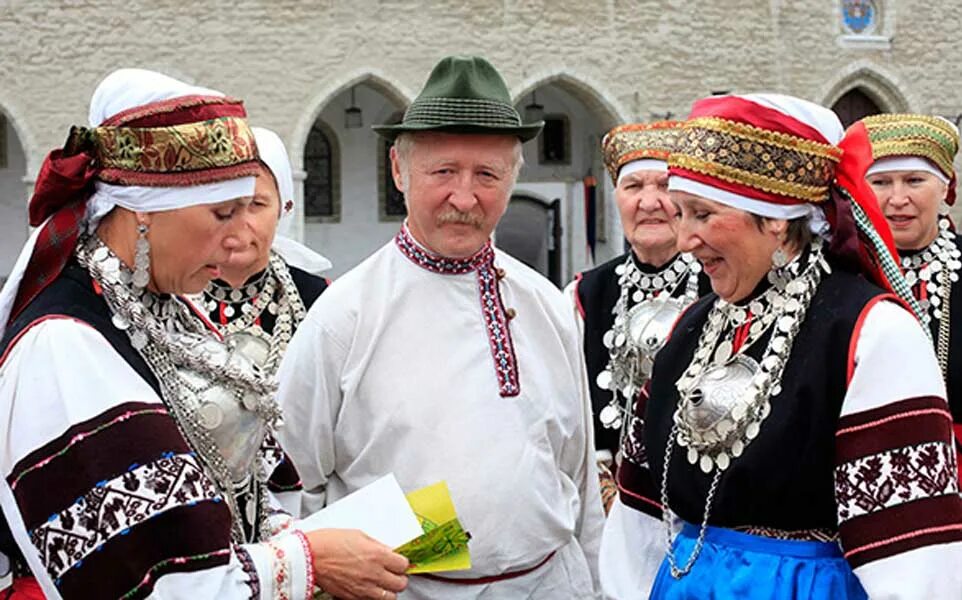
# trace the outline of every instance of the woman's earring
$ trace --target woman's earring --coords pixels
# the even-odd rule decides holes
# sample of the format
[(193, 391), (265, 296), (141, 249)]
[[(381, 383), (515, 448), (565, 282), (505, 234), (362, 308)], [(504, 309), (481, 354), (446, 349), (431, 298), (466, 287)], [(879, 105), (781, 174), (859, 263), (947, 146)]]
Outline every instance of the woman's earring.
[(772, 253), (772, 261), (773, 267), (777, 269), (781, 269), (785, 267), (790, 261), (788, 256), (782, 246), (780, 246)]
[(132, 279), (134, 287), (142, 291), (148, 285), (150, 277), (150, 246), (146, 235), (148, 231), (148, 226), (143, 223), (139, 223), (137, 228), (138, 232), (138, 236), (135, 247), (134, 270)]

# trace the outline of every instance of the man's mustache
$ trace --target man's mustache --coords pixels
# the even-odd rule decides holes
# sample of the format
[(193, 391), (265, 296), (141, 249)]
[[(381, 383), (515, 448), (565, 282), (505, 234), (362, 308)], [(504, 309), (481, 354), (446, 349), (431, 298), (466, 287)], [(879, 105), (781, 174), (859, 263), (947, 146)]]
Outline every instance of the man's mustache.
[(480, 217), (474, 214), (460, 211), (452, 210), (443, 213), (437, 217), (437, 225), (439, 226), (451, 223), (469, 225), (479, 229), (483, 223)]

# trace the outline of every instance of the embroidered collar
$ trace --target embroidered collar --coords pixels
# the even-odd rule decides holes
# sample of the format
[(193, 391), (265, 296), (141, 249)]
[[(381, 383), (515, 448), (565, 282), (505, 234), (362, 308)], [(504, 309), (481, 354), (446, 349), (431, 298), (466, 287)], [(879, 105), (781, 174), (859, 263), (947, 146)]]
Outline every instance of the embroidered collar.
[(462, 259), (445, 257), (434, 253), (426, 249), (414, 239), (405, 222), (395, 238), (395, 242), (400, 251), (410, 260), (422, 268), (435, 273), (447, 275), (459, 275), (478, 270), (481, 266), (493, 263), (494, 255), (493, 247), (489, 241), (473, 255)]
[(509, 325), (515, 313), (505, 308), (500, 292), (500, 283), (506, 272), (494, 266), (495, 255), (492, 244), (488, 242), (473, 256), (463, 259), (442, 257), (427, 250), (417, 243), (404, 223), (395, 238), (395, 243), (402, 254), (417, 265), (431, 272), (446, 275), (458, 275), (472, 272), (476, 273), (481, 311), (484, 322), (501, 397), (512, 397), (520, 394), (520, 386), (517, 360)]

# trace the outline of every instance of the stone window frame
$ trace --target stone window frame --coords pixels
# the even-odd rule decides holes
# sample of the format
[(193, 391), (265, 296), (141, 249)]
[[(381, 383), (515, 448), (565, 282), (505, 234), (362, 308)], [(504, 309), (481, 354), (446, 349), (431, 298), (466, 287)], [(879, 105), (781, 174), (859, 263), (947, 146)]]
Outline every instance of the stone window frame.
[(306, 153), (306, 146), (314, 129), (318, 128), (326, 137), (330, 146), (331, 184), (331, 201), (332, 215), (308, 215), (308, 208), (306, 180), (309, 175), (306, 164), (303, 165), (305, 174), (303, 185), (304, 196), (303, 201), (304, 223), (339, 223), (341, 219), (341, 169), (340, 144), (334, 129), (318, 116), (310, 130), (305, 145), (305, 155)]
[(844, 48), (872, 50), (890, 50), (895, 28), (895, 10), (894, 3), (883, 0), (874, 0), (878, 14), (875, 26), (867, 33), (854, 33), (845, 26), (843, 15), (843, 0), (837, 0), (835, 7), (835, 20), (840, 33), (837, 39), (838, 45)]
[[(376, 155), (378, 194), (378, 222), (402, 222), (407, 216), (407, 212), (400, 215), (387, 213), (387, 182), (391, 172), (391, 167), (389, 157), (390, 149), (394, 143), (378, 136), (376, 148)], [(397, 111), (387, 119), (385, 123), (397, 123), (401, 121), (404, 111)]]

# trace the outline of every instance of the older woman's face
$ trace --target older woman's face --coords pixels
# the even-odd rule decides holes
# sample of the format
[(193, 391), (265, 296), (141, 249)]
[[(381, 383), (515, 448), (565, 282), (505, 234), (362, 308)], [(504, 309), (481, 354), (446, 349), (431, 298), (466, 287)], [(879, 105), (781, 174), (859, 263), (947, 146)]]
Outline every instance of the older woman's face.
[(252, 275), (266, 268), (278, 223), (280, 211), (280, 202), (278, 189), (273, 176), (267, 168), (261, 165), (256, 180), (254, 196), (252, 201), (238, 209), (237, 218), (241, 219), (243, 226), (240, 235), (242, 247), (231, 253), (229, 260), (223, 267), (222, 278), (235, 286), (239, 286)]
[(871, 174), (867, 179), (875, 193), (883, 213), (892, 231), (897, 248), (907, 250), (923, 248), (932, 242), (938, 234), (938, 213), (940, 204), (947, 196), (948, 186), (934, 175), (924, 171), (894, 171)]
[(748, 297), (771, 269), (773, 252), (780, 246), (779, 236), (784, 234), (788, 222), (780, 220), (764, 220), (761, 227), (750, 213), (684, 192), (674, 191), (670, 193), (672, 202), (679, 208), (677, 245), (680, 251), (692, 253), (701, 263), (710, 279), (713, 290), (718, 296), (729, 302), (737, 302)]
[(668, 172), (653, 170), (642, 170), (628, 174), (621, 178), (615, 191), (615, 195), (625, 236), (637, 253), (657, 252), (665, 248), (673, 248), (675, 244), (674, 224), (676, 211), (670, 200), (667, 188), (668, 180)]
[(221, 270), (228, 261), (232, 253), (245, 246), (243, 223), (239, 216), (239, 211), (251, 198), (232, 200), (216, 204), (202, 205), (145, 214), (145, 221), (149, 227), (151, 288), (161, 293), (188, 294), (201, 292), (211, 280), (221, 276)]

